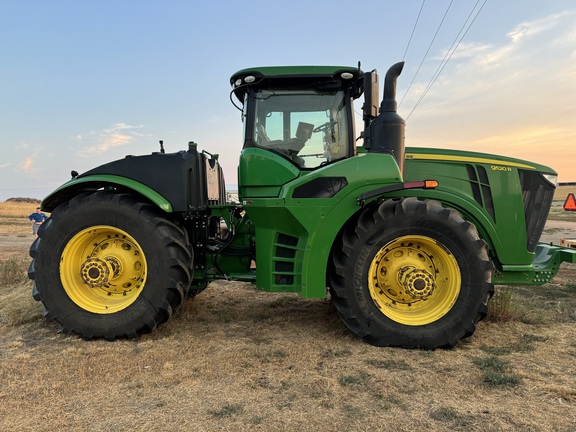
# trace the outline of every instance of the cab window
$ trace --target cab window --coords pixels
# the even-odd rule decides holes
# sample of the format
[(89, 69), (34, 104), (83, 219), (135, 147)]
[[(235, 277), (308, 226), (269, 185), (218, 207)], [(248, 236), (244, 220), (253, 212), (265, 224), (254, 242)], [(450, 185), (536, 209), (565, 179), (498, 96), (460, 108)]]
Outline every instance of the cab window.
[(302, 168), (315, 168), (325, 163), (348, 157), (351, 149), (344, 91), (326, 92), (318, 92), (311, 90), (261, 90), (255, 95), (256, 107), (253, 141), (257, 146), (275, 151), (287, 157)]

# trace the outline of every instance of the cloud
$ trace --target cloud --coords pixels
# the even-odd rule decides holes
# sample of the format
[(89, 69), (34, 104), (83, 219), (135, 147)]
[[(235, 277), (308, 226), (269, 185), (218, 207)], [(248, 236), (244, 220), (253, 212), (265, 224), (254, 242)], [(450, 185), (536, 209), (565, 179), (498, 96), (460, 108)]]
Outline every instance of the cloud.
[(39, 154), (42, 154), (44, 160), (46, 154), (41, 146), (32, 147), (29, 143), (24, 142), (22, 143), (16, 143), (12, 145), (10, 151), (7, 152), (6, 157), (9, 161), (7, 161), (0, 163), (0, 169), (7, 169), (7, 172), (17, 173), (36, 174), (39, 169), (39, 167), (37, 163)]
[(29, 173), (33, 171), (35, 166), (34, 161), (34, 157), (32, 156), (28, 156), (20, 165), (20, 169), (25, 172)]
[[(507, 41), (499, 44), (487, 44), (479, 42), (462, 43), (443, 72), (433, 85), (422, 104), (418, 107), (419, 115), (436, 115), (423, 105), (434, 105), (434, 110), (456, 108), (456, 104), (466, 100), (467, 108), (473, 109), (490, 98), (499, 105), (511, 105), (520, 106), (528, 100), (532, 106), (536, 94), (543, 98), (547, 97), (548, 89), (556, 89), (563, 80), (568, 83), (562, 94), (566, 95), (573, 86), (569, 82), (574, 76), (575, 69), (570, 58), (575, 52), (573, 41), (576, 37), (573, 20), (574, 13), (562, 12), (531, 21), (518, 24), (507, 35)], [(408, 106), (419, 98), (417, 90), (425, 86), (421, 83), (415, 83), (406, 100)], [(457, 109), (462, 110), (462, 104)]]
[(131, 136), (118, 133), (110, 133), (105, 136), (97, 145), (87, 148), (89, 149), (84, 150), (83, 155), (86, 156), (96, 154), (101, 154), (106, 152), (112, 148), (124, 145), (129, 143), (134, 139)]
[[(571, 52), (566, 54), (568, 58), (575, 53), (573, 43), (576, 38), (576, 31), (571, 23), (566, 23), (574, 14), (569, 11), (549, 15), (536, 20), (519, 23), (510, 31), (506, 35), (506, 42), (498, 44), (473, 41), (463, 41), (452, 54), (446, 68), (434, 84), (430, 92), (429, 99), (436, 93), (441, 95), (446, 93), (437, 91), (441, 86), (449, 87), (448, 92), (453, 93), (457, 90), (463, 94), (475, 95), (481, 89), (486, 90), (486, 84), (492, 83), (513, 82), (520, 76), (525, 76), (539, 72), (542, 68), (534, 67), (536, 63), (551, 51), (550, 45), (565, 45), (570, 47)], [(427, 84), (415, 83), (409, 96), (417, 99)], [(433, 58), (438, 61), (446, 58), (448, 54), (448, 47)], [(453, 86), (453, 82), (463, 84), (458, 90)]]
[(112, 124), (110, 127), (98, 132), (92, 132), (85, 134), (79, 134), (74, 138), (81, 142), (86, 142), (90, 145), (78, 152), (78, 157), (87, 158), (96, 155), (105, 153), (114, 148), (126, 145), (132, 142), (135, 137), (145, 135), (136, 131), (144, 126), (140, 125), (136, 126), (120, 122)]
[(518, 43), (530, 38), (540, 33), (556, 26), (557, 26), (561, 18), (571, 14), (568, 12), (560, 12), (562, 13), (555, 14), (533, 21), (520, 23), (510, 32), (506, 35), (515, 43)]
[[(469, 42), (465, 43), (461, 43), (451, 56), (451, 60), (460, 58), (464, 58), (477, 57), (482, 54), (487, 52), (493, 48), (493, 45), (489, 44), (485, 44), (476, 42)], [(443, 60), (449, 53), (447, 48), (440, 55), (435, 57), (436, 60)]]

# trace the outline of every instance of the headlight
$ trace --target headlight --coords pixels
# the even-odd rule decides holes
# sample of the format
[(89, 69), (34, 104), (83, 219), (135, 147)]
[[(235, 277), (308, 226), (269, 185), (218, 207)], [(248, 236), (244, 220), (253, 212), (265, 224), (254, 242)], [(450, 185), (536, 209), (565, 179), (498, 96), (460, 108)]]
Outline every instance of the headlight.
[(555, 187), (557, 186), (557, 176), (556, 174), (552, 174), (540, 173), (544, 179), (548, 181), (550, 183)]

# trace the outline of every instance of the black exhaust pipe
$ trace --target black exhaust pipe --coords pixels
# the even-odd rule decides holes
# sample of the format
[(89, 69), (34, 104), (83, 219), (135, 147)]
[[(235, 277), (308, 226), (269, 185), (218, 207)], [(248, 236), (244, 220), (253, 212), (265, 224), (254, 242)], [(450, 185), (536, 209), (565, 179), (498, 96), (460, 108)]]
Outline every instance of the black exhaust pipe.
[(404, 62), (400, 62), (393, 65), (386, 74), (385, 79), (383, 97), (380, 107), (380, 114), (371, 122), (369, 135), (370, 139), (369, 152), (380, 153), (389, 153), (394, 156), (400, 169), (403, 174), (404, 158), (405, 136), (405, 122), (403, 118), (397, 114), (396, 87), (397, 78), (401, 73), (404, 66)]

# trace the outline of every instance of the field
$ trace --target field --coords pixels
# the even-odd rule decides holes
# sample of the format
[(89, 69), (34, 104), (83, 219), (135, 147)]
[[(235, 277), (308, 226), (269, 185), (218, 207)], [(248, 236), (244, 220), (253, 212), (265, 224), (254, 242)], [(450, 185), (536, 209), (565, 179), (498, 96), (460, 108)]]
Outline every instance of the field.
[[(290, 295), (261, 293), (248, 284), (217, 282), (192, 300), (187, 300), (178, 315), (155, 332), (130, 341), (84, 341), (60, 334), (56, 325), (43, 319), (41, 306), (31, 299), (31, 284), (25, 275), (29, 259), (26, 252), (33, 239), (27, 217), (36, 206), (29, 204), (16, 209), (0, 202), (0, 406), (0, 430), (42, 431), (220, 431), (353, 431), (376, 430), (413, 431), (576, 431), (576, 265), (564, 265), (556, 279), (542, 287), (498, 287), (490, 308), (490, 319), (479, 324), (476, 334), (453, 349), (429, 351), (371, 347), (351, 334), (342, 323), (328, 300), (304, 300)], [(558, 195), (544, 238), (556, 242), (559, 236), (576, 236), (576, 213), (565, 214), (557, 210), (567, 194)]]

